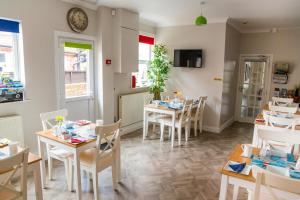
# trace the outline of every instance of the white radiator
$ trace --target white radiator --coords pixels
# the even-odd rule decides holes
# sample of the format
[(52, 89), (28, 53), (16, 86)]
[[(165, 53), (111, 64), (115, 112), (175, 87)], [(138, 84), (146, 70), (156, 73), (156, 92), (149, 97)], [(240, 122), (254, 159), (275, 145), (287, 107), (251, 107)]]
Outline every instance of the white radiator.
[(6, 138), (13, 141), (17, 141), (24, 145), (24, 138), (23, 131), (22, 120), (21, 116), (17, 115), (12, 115), (10, 116), (1, 116), (0, 119), (0, 138)]
[(119, 96), (119, 119), (122, 119), (122, 127), (124, 127), (143, 121), (144, 96), (150, 93), (148, 93), (148, 92), (144, 92), (142, 93), (138, 93), (122, 95)]

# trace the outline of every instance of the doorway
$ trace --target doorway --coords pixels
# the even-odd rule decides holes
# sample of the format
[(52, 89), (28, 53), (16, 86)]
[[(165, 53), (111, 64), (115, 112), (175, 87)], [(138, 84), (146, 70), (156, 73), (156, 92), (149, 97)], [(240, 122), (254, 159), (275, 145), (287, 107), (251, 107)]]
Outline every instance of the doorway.
[(59, 109), (66, 108), (68, 111), (68, 120), (75, 120), (84, 119), (94, 121), (95, 119), (95, 88), (94, 79), (95, 81), (94, 73), (95, 69), (94, 60), (94, 40), (79, 39), (75, 39), (71, 37), (67, 37), (57, 37), (58, 47), (57, 55), (58, 63), (57, 76), (58, 80), (57, 86), (59, 95), (58, 96), (58, 105)]
[(262, 110), (262, 106), (268, 102), (270, 89), (272, 67), (271, 66), (271, 55), (240, 55), (240, 66), (239, 81), (237, 95), (236, 117), (238, 121), (242, 122), (253, 123), (256, 117)]

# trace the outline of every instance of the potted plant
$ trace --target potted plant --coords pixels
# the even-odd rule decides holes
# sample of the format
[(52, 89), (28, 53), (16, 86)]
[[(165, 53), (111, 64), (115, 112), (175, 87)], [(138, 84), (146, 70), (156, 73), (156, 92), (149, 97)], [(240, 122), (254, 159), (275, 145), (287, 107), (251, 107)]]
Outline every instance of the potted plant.
[(295, 103), (299, 103), (300, 97), (300, 84), (295, 86), (295, 89), (294, 92), (295, 90), (294, 95), (294, 101)]
[(160, 100), (161, 98), (160, 93), (163, 92), (163, 91), (165, 87), (165, 83), (168, 77), (168, 72), (169, 74), (171, 62), (168, 59), (167, 53), (167, 49), (165, 45), (159, 44), (155, 44), (153, 50), (154, 56), (152, 60), (151, 59), (151, 64), (148, 71), (148, 79), (150, 80), (151, 84), (149, 90), (150, 88), (150, 93), (154, 93), (154, 100)]

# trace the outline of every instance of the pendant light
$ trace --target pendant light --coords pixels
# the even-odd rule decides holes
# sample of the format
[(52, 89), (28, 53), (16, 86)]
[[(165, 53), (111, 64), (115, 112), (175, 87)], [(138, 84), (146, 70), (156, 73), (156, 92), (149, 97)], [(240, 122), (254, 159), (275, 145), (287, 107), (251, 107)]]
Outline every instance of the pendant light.
[(201, 15), (196, 18), (195, 23), (198, 27), (199, 26), (206, 25), (207, 23), (207, 21), (206, 16), (205, 18), (202, 14), (202, 8), (205, 3), (203, 0), (200, 4), (201, 8)]

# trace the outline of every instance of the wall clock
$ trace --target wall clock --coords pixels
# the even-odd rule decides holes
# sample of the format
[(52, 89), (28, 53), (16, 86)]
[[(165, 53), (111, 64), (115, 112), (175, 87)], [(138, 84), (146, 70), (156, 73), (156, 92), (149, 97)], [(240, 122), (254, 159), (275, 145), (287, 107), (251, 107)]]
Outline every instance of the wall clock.
[(69, 25), (72, 30), (78, 33), (80, 33), (82, 32), (87, 28), (88, 24), (88, 17), (84, 10), (80, 8), (74, 7), (69, 10), (67, 14), (67, 20)]

